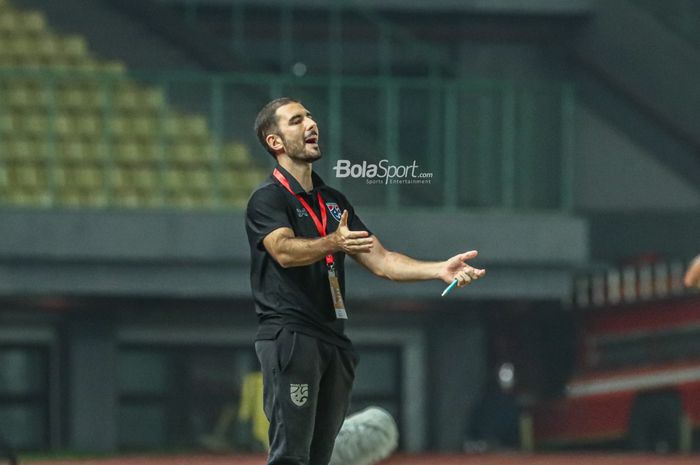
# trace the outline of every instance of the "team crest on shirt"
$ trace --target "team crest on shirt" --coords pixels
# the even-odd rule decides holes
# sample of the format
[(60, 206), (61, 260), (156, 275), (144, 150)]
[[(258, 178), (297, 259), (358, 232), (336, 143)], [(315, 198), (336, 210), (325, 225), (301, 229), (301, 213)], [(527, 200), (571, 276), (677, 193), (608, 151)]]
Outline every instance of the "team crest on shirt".
[(337, 203), (326, 203), (327, 207), (332, 216), (339, 222), (340, 222), (342, 214), (342, 210), (340, 208)]
[(309, 388), (308, 384), (290, 384), (290, 393), (292, 402), (296, 405), (300, 407), (304, 406), (308, 400), (309, 394)]

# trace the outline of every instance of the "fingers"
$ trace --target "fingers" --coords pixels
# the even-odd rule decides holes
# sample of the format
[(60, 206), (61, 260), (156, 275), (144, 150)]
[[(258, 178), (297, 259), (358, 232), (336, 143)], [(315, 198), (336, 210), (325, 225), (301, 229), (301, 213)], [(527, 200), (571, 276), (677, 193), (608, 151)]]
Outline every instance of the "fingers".
[(481, 278), (486, 275), (486, 270), (482, 269), (478, 269), (471, 267), (467, 266), (457, 273), (454, 278), (458, 280), (457, 287), (461, 287), (467, 285), (476, 280)]
[(472, 250), (458, 255), (459, 259), (463, 261), (472, 259), (478, 256), (478, 251), (474, 250)]
[[(348, 210), (343, 210), (338, 228), (338, 229), (345, 239), (353, 239), (365, 237), (369, 237), (369, 232), (365, 231), (350, 231), (348, 228)], [(344, 230), (340, 231), (342, 227)]]
[(365, 231), (350, 231), (343, 236), (347, 239), (352, 239), (365, 238), (369, 236), (369, 232)]
[(349, 240), (345, 242), (344, 250), (350, 254), (363, 253), (367, 253), (371, 251), (374, 244), (374, 239), (370, 237), (371, 238), (353, 239)]

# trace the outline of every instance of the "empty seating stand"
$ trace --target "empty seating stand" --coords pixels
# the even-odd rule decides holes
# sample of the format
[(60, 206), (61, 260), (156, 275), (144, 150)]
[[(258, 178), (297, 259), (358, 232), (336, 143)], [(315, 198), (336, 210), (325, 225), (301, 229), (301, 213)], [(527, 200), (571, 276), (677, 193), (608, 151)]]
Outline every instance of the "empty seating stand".
[(0, 0), (0, 204), (41, 207), (119, 207), (132, 208), (155, 207), (198, 208), (243, 207), (253, 187), (266, 175), (251, 160), (247, 147), (240, 143), (217, 143), (205, 116), (179, 112), (170, 106), (162, 89), (140, 83), (129, 77), (123, 63), (95, 58), (82, 37), (61, 35), (51, 31), (42, 12), (15, 10), (7, 0)]

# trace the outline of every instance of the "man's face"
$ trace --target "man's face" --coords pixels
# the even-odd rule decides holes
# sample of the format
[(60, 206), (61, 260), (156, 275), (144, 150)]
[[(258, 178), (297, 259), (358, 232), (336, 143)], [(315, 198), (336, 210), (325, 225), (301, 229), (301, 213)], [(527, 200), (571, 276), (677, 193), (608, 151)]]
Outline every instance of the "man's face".
[(277, 123), (282, 144), (285, 152), (291, 159), (301, 161), (312, 162), (321, 158), (321, 152), (318, 144), (319, 138), (319, 133), (318, 128), (309, 111), (302, 105), (298, 103), (290, 103), (276, 109)]

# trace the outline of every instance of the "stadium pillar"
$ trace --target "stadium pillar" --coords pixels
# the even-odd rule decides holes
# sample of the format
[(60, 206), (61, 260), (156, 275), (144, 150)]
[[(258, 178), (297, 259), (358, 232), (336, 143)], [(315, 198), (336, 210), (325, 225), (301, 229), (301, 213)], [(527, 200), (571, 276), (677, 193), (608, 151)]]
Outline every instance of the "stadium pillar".
[(428, 406), (431, 427), (430, 448), (439, 451), (461, 451), (465, 437), (469, 416), (485, 379), (486, 337), (482, 324), (476, 314), (464, 317), (453, 317), (445, 319), (442, 324), (432, 329), (431, 359), (428, 390), (430, 391)]
[(117, 447), (116, 357), (117, 351), (112, 320), (98, 315), (88, 315), (81, 313), (70, 320), (68, 331), (68, 345), (69, 378), (67, 385), (69, 401), (68, 410), (69, 428), (69, 448), (77, 451), (96, 452), (113, 452)]

